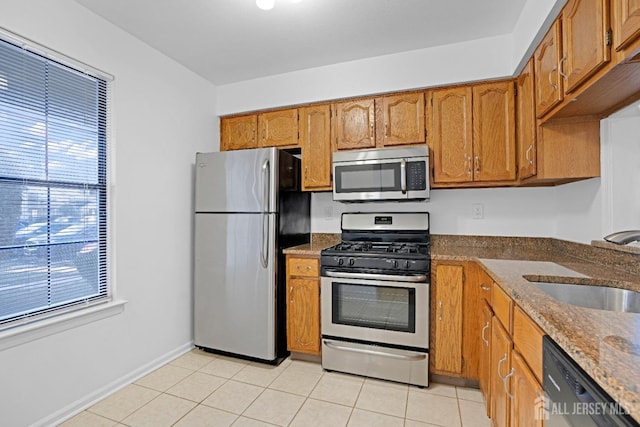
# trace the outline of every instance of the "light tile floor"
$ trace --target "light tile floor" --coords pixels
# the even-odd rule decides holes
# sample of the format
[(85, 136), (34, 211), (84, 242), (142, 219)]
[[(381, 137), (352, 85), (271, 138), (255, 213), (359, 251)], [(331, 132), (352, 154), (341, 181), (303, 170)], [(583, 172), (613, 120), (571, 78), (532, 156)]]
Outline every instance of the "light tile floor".
[(483, 427), (491, 425), (484, 411), (483, 398), (478, 390), (433, 383), (426, 389), (396, 383), (331, 372), (324, 372), (319, 364), (288, 359), (276, 367), (212, 354), (194, 349), (108, 397), (62, 424), (63, 427), (110, 426), (177, 426), (181, 427), (202, 426), (290, 426), (409, 427), (432, 426)]

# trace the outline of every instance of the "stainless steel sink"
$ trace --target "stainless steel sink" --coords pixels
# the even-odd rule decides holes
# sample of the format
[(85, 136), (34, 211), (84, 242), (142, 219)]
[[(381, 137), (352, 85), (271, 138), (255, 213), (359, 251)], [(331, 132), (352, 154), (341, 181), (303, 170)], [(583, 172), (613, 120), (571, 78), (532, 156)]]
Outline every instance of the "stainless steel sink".
[(597, 286), (574, 284), (542, 282), (534, 282), (529, 282), (557, 300), (573, 305), (588, 308), (603, 310), (623, 312), (640, 313), (640, 293), (635, 291), (605, 286)]

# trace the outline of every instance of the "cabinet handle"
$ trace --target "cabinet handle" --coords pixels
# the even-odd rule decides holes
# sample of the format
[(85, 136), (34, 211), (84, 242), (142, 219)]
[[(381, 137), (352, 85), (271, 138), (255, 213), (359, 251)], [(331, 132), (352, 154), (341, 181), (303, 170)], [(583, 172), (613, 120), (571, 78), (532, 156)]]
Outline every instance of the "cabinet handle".
[(472, 160), (471, 156), (467, 156), (467, 173), (468, 175), (472, 175)]
[(266, 127), (264, 127), (263, 130), (262, 135), (262, 137), (263, 143), (266, 139)]
[(385, 131), (384, 135), (385, 139), (388, 138), (388, 123), (385, 122)]
[(509, 378), (510, 377), (514, 375), (514, 368), (511, 368), (510, 372), (504, 376), (502, 376), (500, 372), (502, 363), (504, 363), (507, 359), (507, 353), (505, 353), (503, 357), (499, 360), (497, 367), (497, 374), (499, 377), (503, 382), (504, 387), (506, 395), (512, 400), (513, 400), (513, 395), (509, 392), (507, 382)]
[(441, 322), (442, 318), (442, 301), (439, 301), (439, 319)]
[(290, 304), (293, 304), (293, 286), (290, 286), (289, 293), (290, 291)]
[(475, 172), (476, 174), (480, 174), (480, 159), (478, 155), (476, 155), (475, 158)]
[(373, 140), (374, 136), (374, 124), (375, 123), (371, 122), (370, 127), (370, 139)]
[(489, 328), (490, 324), (488, 320), (485, 325), (482, 329), (481, 333), (481, 337), (486, 346), (490, 345), (489, 344), (489, 342), (485, 337), (485, 331)]
[(480, 286), (483, 291), (490, 291), (490, 287), (489, 287), (486, 285), (485, 284), (481, 284)]
[(530, 157), (530, 153), (531, 153), (533, 149), (533, 145), (531, 144), (527, 150), (525, 156), (526, 160), (528, 161), (530, 165), (533, 165), (533, 161)]
[(308, 166), (305, 166), (305, 181), (309, 180), (308, 179)]
[(497, 374), (500, 379), (504, 381), (504, 379), (500, 372), (502, 363), (504, 363), (507, 359), (507, 353), (505, 353), (503, 357), (498, 361), (497, 368)]
[(256, 129), (254, 128), (252, 128), (252, 132), (251, 141), (254, 142), (255, 142)]
[(505, 392), (509, 399), (513, 401), (514, 397), (509, 391), (509, 388), (507, 382), (509, 378), (510, 377), (514, 375), (514, 368), (511, 368), (510, 372), (502, 378)]
[(559, 65), (559, 73), (563, 78), (566, 81), (568, 77), (567, 76), (563, 71), (563, 65), (567, 58), (566, 52), (561, 59)]
[(306, 268), (308, 271), (311, 270), (312, 267), (311, 266), (307, 266)]
[(558, 85), (556, 84), (552, 81), (552, 74), (557, 70), (557, 66), (555, 64), (554, 67), (550, 71), (548, 77), (549, 84), (551, 85), (554, 90), (558, 90)]

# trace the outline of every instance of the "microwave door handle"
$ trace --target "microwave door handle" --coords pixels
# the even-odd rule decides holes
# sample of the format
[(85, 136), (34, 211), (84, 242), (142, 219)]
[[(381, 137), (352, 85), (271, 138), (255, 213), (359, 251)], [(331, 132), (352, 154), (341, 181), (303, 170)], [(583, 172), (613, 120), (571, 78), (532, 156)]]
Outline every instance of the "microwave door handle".
[(401, 159), (400, 166), (400, 170), (401, 188), (402, 194), (406, 194), (407, 190), (406, 175), (406, 159)]

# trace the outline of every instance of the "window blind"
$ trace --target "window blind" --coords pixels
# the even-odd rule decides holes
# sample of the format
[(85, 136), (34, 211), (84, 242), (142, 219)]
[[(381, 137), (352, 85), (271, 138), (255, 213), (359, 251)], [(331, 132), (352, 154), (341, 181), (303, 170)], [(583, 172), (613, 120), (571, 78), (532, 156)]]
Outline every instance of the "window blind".
[(109, 299), (107, 275), (107, 145), (109, 86), (106, 80), (83, 72), (0, 38), (0, 329)]

